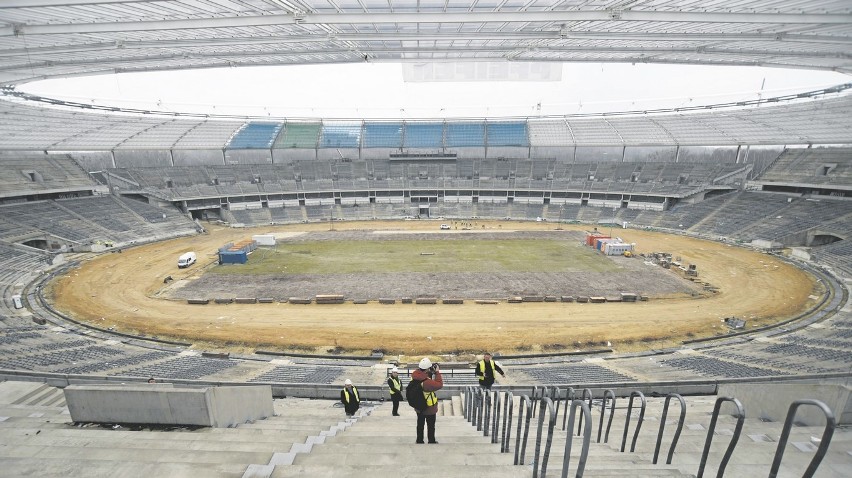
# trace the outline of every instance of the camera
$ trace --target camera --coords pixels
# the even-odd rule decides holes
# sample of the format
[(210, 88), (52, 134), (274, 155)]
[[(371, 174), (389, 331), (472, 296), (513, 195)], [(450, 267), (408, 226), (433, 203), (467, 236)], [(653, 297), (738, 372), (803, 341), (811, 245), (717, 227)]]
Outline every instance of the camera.
[(439, 369), (439, 364), (437, 363), (432, 363), (434, 364), (430, 367), (430, 371), (433, 372), (438, 371)]

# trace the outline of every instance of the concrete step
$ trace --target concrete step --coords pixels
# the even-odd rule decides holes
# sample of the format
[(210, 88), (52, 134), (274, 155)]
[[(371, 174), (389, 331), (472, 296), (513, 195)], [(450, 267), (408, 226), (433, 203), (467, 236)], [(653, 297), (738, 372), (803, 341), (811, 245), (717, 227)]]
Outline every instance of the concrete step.
[(89, 478), (135, 478), (143, 476), (152, 477), (191, 478), (203, 477), (208, 478), (241, 478), (246, 468), (245, 464), (216, 464), (212, 465), (193, 463), (159, 463), (128, 461), (99, 461), (69, 458), (39, 457), (38, 461), (30, 458), (3, 458), (2, 469), (2, 476), (52, 476), (56, 477), (84, 475)]
[(97, 427), (87, 428), (81, 428), (70, 426), (64, 426), (55, 429), (33, 428), (16, 428), (3, 431), (0, 435), (0, 442), (26, 440), (26, 437), (44, 434), (58, 440), (65, 439), (82, 439), (114, 441), (149, 441), (184, 442), (203, 441), (230, 443), (279, 443), (287, 441), (304, 441), (305, 433), (290, 433), (284, 430), (273, 433), (257, 433), (253, 430), (221, 429), (217, 432), (212, 429), (204, 429), (182, 432), (130, 431), (124, 428), (114, 430)]
[[(86, 461), (100, 461), (115, 462), (130, 461), (143, 462), (196, 464), (217, 464), (240, 463), (244, 464), (257, 463), (268, 463), (273, 453), (265, 452), (207, 451), (196, 450), (190, 451), (185, 450), (151, 449), (108, 447), (106, 448), (86, 448), (85, 457)], [(0, 447), (0, 460), (5, 462), (6, 458), (16, 458), (29, 457), (35, 460), (51, 458), (80, 459), (80, 447), (12, 445)]]
[(101, 448), (115, 449), (113, 448), (157, 450), (214, 451), (275, 452), (292, 443), (304, 443), (308, 435), (290, 434), (284, 433), (273, 440), (263, 441), (254, 440), (250, 441), (197, 439), (193, 440), (174, 440), (167, 434), (152, 433), (144, 436), (136, 435), (129, 438), (117, 439), (116, 435), (95, 437), (87, 434), (62, 437), (39, 433), (26, 436), (7, 436), (0, 437), (0, 447), (31, 446), (54, 447), (74, 447), (90, 449)]
[(416, 464), (397, 463), (385, 465), (363, 465), (347, 467), (338, 466), (337, 463), (324, 464), (288, 465), (276, 466), (270, 478), (306, 477), (363, 478), (372, 476), (397, 477), (417, 477), (428, 476), (446, 478), (463, 476), (470, 478), (484, 477), (493, 478), (529, 478), (531, 474), (531, 468), (525, 467), (497, 465), (483, 465), (467, 468), (461, 468), (457, 465), (445, 465), (435, 462), (441, 459), (437, 457), (432, 459), (425, 458)]

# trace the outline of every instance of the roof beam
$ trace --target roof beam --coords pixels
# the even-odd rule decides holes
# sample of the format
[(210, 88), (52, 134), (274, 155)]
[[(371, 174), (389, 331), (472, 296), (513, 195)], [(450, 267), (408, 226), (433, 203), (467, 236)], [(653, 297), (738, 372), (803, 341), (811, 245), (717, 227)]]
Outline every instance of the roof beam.
[(503, 23), (596, 21), (645, 22), (726, 23), (760, 23), (798, 25), (807, 24), (852, 24), (852, 14), (736, 13), (633, 11), (613, 12), (597, 10), (584, 11), (542, 12), (477, 12), (455, 13), (360, 13), (277, 15), (263, 15), (172, 20), (53, 24), (20, 24), (0, 29), (0, 36), (11, 36), (16, 34), (35, 35), (177, 30), (306, 24), (366, 24), (463, 23)]
[[(332, 35), (293, 35), (191, 39), (142, 40), (138, 41), (76, 43), (72, 45), (61, 45), (25, 48), (0, 49), (0, 58), (25, 54), (33, 55), (83, 52), (88, 51), (107, 51), (115, 49), (172, 48), (199, 48), (226, 45), (282, 45), (300, 43), (321, 43), (339, 41), (355, 42), (378, 41), (428, 41), (483, 40), (509, 41), (520, 40), (625, 40), (675, 42), (724, 42), (729, 45), (738, 41), (789, 42), (847, 46), (852, 44), (852, 37), (844, 37), (823, 35), (769, 34), (693, 34), (652, 32), (646, 33), (620, 32), (573, 32), (564, 36), (554, 31), (533, 32), (494, 32), (486, 33), (464, 32), (404, 33), (344, 33)], [(544, 45), (560, 49), (561, 45)]]

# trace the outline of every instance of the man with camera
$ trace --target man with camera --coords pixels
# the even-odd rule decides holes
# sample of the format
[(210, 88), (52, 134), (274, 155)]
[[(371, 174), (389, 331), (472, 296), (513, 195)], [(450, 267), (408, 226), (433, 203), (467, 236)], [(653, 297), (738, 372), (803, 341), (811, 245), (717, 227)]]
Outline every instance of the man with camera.
[(443, 387), (443, 381), (438, 363), (433, 364), (429, 358), (423, 358), (419, 363), (419, 368), (412, 373), (412, 380), (420, 382), (422, 387), (422, 392), (425, 399), (425, 407), (421, 410), (416, 409), (417, 414), (416, 443), (424, 444), (424, 424), (427, 429), (427, 437), (429, 445), (438, 443), (435, 437), (435, 425), (438, 408), (438, 399), (435, 392), (439, 390)]

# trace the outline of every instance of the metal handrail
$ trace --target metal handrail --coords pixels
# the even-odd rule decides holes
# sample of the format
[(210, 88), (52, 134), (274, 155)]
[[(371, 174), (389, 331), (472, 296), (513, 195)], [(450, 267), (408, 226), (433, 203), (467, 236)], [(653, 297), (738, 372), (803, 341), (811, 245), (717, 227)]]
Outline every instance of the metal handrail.
[(499, 433), (500, 415), (501, 400), (499, 391), (495, 391), (494, 393), (493, 410), (492, 435), (491, 443), (497, 443)]
[(808, 467), (802, 476), (804, 478), (810, 478), (814, 475), (828, 449), (830, 443), (836, 426), (836, 419), (833, 413), (826, 404), (818, 400), (810, 399), (801, 399), (793, 402), (790, 406), (778, 444), (769, 475), (769, 478), (776, 478), (782, 460), (786, 445), (798, 407), (802, 405), (812, 405), (817, 407), (822, 411), (826, 418), (826, 423), (820, 444), (815, 454)]
[(576, 395), (575, 391), (573, 387), (568, 387), (566, 390), (566, 394), (564, 410), (563, 415), (562, 430), (566, 430), (566, 422), (568, 414), (568, 409), (571, 403), (575, 399)]
[[(572, 433), (577, 406), (581, 408), (583, 414), (586, 418), (587, 423), (591, 423), (591, 413), (587, 404), (582, 400), (575, 400), (572, 401), (568, 423), (568, 428), (565, 448), (563, 462), (562, 477), (567, 478), (569, 466), (572, 443)], [(591, 427), (586, 425), (583, 441), (583, 447), (581, 453), (577, 471), (575, 477), (582, 478), (591, 440)]]
[(601, 443), (601, 437), (603, 429), (603, 422), (608, 398), (612, 398), (611, 403), (610, 414), (606, 429), (606, 434), (604, 439), (604, 443), (608, 443), (608, 438), (614, 415), (616, 399), (613, 391), (608, 389), (604, 391), (601, 409), (601, 413), (598, 433), (597, 438), (597, 443)]
[(509, 452), (509, 447), (512, 423), (513, 405), (514, 398), (511, 391), (506, 391), (503, 413), (504, 417), (502, 428), (501, 453), (505, 453)]
[(539, 467), (541, 471), (541, 477), (544, 478), (546, 472), (547, 464), (553, 438), (553, 432), (556, 422), (556, 411), (552, 400), (548, 397), (544, 397), (540, 399), (542, 412), (546, 408), (549, 413), (549, 417), (547, 432), (547, 438), (543, 456), (540, 462), (541, 438), (545, 414), (540, 412), (536, 436), (536, 441), (533, 465), (533, 478), (539, 477)]
[(532, 416), (536, 416), (537, 406), (537, 402), (539, 398), (539, 393), (540, 387), (536, 385), (537, 386), (533, 386), (532, 393), (530, 398), (532, 401)]
[(483, 403), (483, 417), (481, 425), (481, 429), (483, 432), (483, 436), (489, 436), (489, 426), (491, 415), (491, 401), (492, 395), (490, 391), (486, 389), (482, 389)]
[[(588, 404), (590, 411), (593, 405), (593, 392), (588, 388), (584, 388), (582, 394), (582, 400), (586, 401), (588, 395)], [(582, 414), (579, 418), (578, 423), (577, 436), (581, 436), (583, 421), (583, 417)], [(590, 421), (586, 423), (588, 427), (591, 427), (591, 423)]]
[(477, 431), (482, 431), (482, 422), (484, 410), (484, 392), (482, 388), (478, 388), (476, 394), (476, 399), (477, 405), (475, 421)]
[(553, 393), (551, 394), (551, 398), (554, 402), (554, 406), (556, 414), (558, 420), (560, 402), (562, 401), (561, 396), (561, 389), (557, 386), (553, 386)]
[[(527, 395), (522, 395), (519, 405), (517, 433), (515, 446), (514, 465), (523, 465), (526, 444), (529, 432), (529, 428), (532, 408), (532, 402)], [(526, 402), (526, 425), (523, 437), (523, 444), (521, 447), (521, 429), (522, 419), (524, 416), (524, 405)]]
[(743, 406), (738, 399), (730, 397), (720, 397), (717, 398), (709, 427), (699, 467), (697, 474), (697, 478), (702, 478), (706, 464), (719, 413), (722, 403), (727, 402), (732, 402), (737, 408), (737, 423), (730, 443), (721, 462), (716, 476), (720, 478), (724, 475), (724, 471), (733, 452), (742, 430), (745, 417), (745, 411)]
[(464, 399), (463, 416), (466, 421), (470, 422), (470, 407), (471, 387), (464, 387)]
[(667, 459), (666, 464), (671, 464), (674, 452), (685, 421), (686, 411), (686, 404), (684, 399), (679, 394), (671, 393), (666, 396), (660, 422), (660, 426), (657, 438), (655, 450), (653, 458), (653, 464), (657, 464), (658, 458), (663, 436), (669, 404), (672, 398), (677, 398), (680, 403), (680, 415), (677, 428), (673, 437)]
[(633, 406), (633, 400), (635, 397), (639, 397), (641, 401), (641, 408), (636, 428), (631, 445), (630, 452), (634, 452), (636, 443), (643, 421), (646, 405), (646, 401), (644, 396), (640, 391), (631, 392), (624, 429), (623, 438), (621, 445), (620, 451), (624, 453), (629, 428), (629, 424)]

